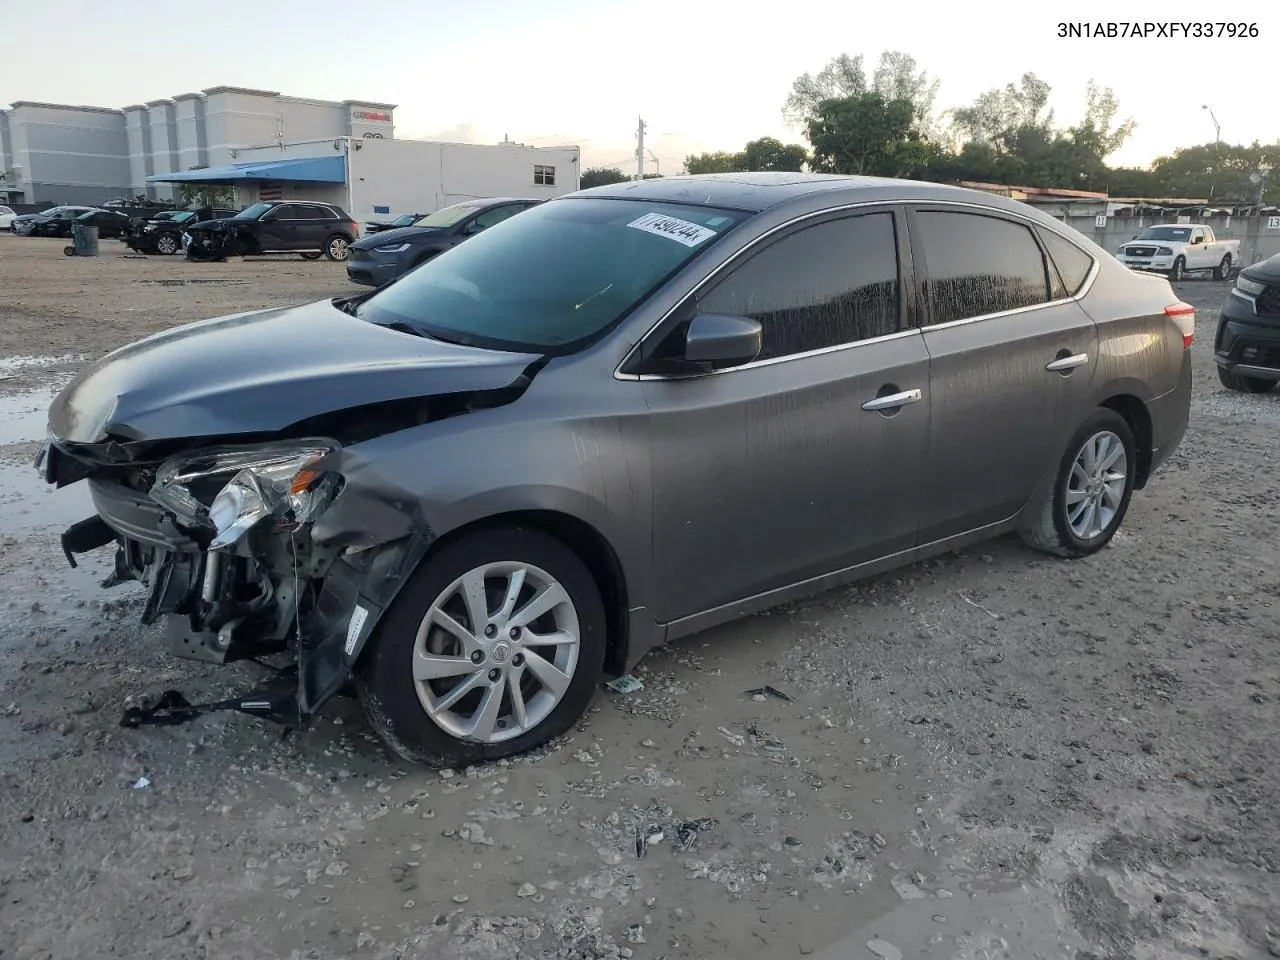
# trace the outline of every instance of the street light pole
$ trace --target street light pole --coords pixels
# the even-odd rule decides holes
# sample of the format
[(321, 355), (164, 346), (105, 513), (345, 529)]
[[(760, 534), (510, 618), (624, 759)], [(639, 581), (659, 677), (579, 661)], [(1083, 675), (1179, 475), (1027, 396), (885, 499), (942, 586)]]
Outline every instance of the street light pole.
[(1221, 142), (1220, 130), (1220, 126), (1212, 110), (1208, 104), (1202, 105), (1202, 109), (1207, 111), (1215, 128), (1215, 143)]

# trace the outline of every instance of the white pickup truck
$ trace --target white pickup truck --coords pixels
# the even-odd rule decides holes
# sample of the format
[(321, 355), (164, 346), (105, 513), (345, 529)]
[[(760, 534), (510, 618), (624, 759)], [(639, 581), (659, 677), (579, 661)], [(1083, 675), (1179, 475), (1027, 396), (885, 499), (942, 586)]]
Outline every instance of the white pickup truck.
[(1232, 268), (1241, 266), (1240, 240), (1217, 240), (1211, 227), (1201, 224), (1164, 224), (1148, 227), (1118, 249), (1118, 259), (1129, 267), (1147, 271), (1167, 273), (1172, 281), (1179, 281), (1186, 271), (1212, 270), (1214, 278), (1220, 280), (1228, 278)]

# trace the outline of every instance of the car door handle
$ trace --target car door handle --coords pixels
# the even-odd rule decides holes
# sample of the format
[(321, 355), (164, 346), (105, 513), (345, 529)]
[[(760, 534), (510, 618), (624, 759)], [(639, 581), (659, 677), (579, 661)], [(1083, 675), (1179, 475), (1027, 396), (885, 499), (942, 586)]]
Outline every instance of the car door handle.
[(1082, 353), (1057, 359), (1046, 365), (1046, 370), (1052, 372), (1060, 372), (1070, 370), (1088, 363), (1089, 358), (1087, 353)]
[(920, 401), (922, 397), (922, 391), (917, 388), (876, 398), (862, 404), (862, 409), (868, 411), (880, 411), (894, 408)]

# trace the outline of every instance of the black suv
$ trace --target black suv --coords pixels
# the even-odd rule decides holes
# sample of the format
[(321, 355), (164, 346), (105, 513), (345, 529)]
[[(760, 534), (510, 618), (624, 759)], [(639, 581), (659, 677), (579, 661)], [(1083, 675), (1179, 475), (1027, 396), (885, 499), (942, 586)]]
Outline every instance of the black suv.
[(136, 217), (130, 220), (128, 229), (122, 238), (129, 248), (139, 253), (169, 255), (179, 252), (182, 248), (183, 226), (236, 216), (237, 211), (233, 209), (205, 208), (201, 211), (185, 210), (161, 211), (145, 219)]
[(1269, 259), (1244, 268), (1240, 273), (1223, 310), (1215, 339), (1215, 357), (1221, 381), (1229, 389), (1250, 393), (1266, 393), (1280, 381), (1280, 253)]
[(286, 253), (298, 253), (306, 259), (319, 259), (322, 255), (339, 262), (348, 259), (348, 246), (360, 236), (358, 226), (343, 209), (333, 204), (311, 201), (265, 201), (251, 205), (231, 218), (203, 221), (185, 227), (186, 257), (192, 260), (219, 260), (234, 256)]

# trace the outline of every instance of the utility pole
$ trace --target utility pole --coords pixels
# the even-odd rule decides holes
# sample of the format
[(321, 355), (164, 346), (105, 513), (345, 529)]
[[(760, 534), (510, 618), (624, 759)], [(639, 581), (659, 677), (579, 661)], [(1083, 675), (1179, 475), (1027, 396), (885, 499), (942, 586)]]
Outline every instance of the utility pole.
[(644, 175), (645, 150), (644, 143), (644, 137), (646, 125), (642, 118), (638, 118), (636, 160), (636, 174), (634, 179), (638, 181), (643, 179)]

